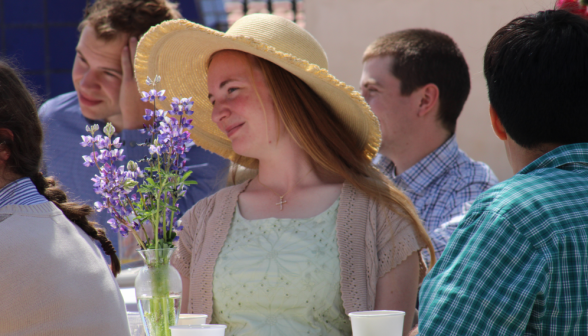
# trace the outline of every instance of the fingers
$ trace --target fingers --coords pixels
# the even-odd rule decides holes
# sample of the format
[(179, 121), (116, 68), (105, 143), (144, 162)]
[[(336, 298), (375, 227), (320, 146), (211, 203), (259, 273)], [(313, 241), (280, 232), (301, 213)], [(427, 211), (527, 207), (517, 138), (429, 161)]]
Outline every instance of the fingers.
[(124, 45), (121, 55), (121, 62), (123, 73), (123, 77), (133, 77), (133, 64), (134, 58), (136, 51), (138, 42), (136, 37), (130, 37), (128, 45)]
[(135, 56), (138, 43), (138, 41), (136, 37), (131, 37), (129, 40), (129, 46), (130, 50), (131, 62), (133, 62)]
[(133, 77), (132, 61), (130, 57), (129, 47), (128, 46), (124, 46), (121, 53), (121, 61), (123, 76), (123, 80), (128, 78), (129, 76)]

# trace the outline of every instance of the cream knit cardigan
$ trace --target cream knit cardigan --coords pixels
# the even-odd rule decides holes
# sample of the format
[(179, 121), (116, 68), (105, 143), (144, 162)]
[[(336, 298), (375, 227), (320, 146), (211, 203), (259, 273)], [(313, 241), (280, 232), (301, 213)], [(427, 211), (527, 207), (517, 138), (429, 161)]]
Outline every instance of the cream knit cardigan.
[(48, 202), (35, 205), (8, 205), (0, 208), (0, 335), (81, 335), (86, 336), (97, 335), (130, 335), (124, 302), (118, 287), (103, 257), (91, 238), (78, 227), (70, 222), (53, 203)]
[[(341, 286), (343, 305), (346, 313), (357, 311), (374, 310), (377, 280), (399, 264), (414, 252), (426, 247), (424, 241), (418, 237), (414, 228), (408, 221), (372, 200), (350, 184), (345, 183), (341, 193), (336, 225), (341, 273)], [(213, 195), (200, 201), (187, 212), (182, 218), (183, 231), (181, 231), (177, 250), (171, 262), (183, 276), (190, 279), (190, 294), (188, 308), (189, 313), (208, 314), (208, 323), (212, 316), (213, 295), (212, 288), (213, 273), (216, 261), (222, 248), (232, 222), (239, 195), (247, 187), (247, 183), (225, 188)]]

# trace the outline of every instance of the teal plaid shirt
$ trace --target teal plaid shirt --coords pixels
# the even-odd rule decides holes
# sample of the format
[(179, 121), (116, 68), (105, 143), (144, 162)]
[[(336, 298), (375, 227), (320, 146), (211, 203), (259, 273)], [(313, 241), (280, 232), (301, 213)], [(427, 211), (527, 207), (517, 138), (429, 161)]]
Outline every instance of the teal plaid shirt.
[(451, 237), (441, 258), (424, 281), (420, 293), (419, 335), (588, 335), (588, 143), (561, 146), (540, 157), (511, 178), (490, 189), (479, 197)]

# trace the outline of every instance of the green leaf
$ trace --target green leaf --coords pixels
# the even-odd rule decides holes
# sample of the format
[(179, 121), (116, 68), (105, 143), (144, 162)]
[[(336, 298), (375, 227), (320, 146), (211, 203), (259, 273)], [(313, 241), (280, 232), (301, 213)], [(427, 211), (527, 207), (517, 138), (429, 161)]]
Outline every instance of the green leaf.
[(182, 177), (182, 180), (186, 180), (192, 173), (192, 171), (188, 171), (184, 173)]
[(181, 211), (180, 210), (179, 208), (171, 205), (167, 205), (166, 203), (166, 207), (171, 210), (177, 212)]

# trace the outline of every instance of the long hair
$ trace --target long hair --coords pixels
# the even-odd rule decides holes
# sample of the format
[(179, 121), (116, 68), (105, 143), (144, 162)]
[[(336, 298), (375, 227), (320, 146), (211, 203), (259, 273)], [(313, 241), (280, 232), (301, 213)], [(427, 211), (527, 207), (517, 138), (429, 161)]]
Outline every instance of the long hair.
[(43, 137), (42, 126), (37, 113), (36, 100), (23, 83), (14, 69), (4, 61), (0, 60), (0, 128), (12, 131), (13, 137), (0, 133), (0, 141), (10, 150), (10, 157), (5, 163), (5, 168), (11, 173), (20, 177), (27, 177), (31, 179), (40, 194), (57, 206), (69, 220), (80, 228), (93, 239), (99, 241), (105, 253), (111, 257), (111, 269), (115, 277), (120, 271), (120, 263), (116, 255), (116, 250), (106, 236), (104, 229), (96, 227), (96, 223), (88, 221), (87, 216), (94, 212), (90, 206), (69, 201), (65, 192), (58, 187), (55, 179), (50, 177), (46, 178), (40, 171), (42, 156), (42, 147)]
[[(290, 134), (298, 144), (310, 157), (314, 164), (335, 175), (340, 176), (352, 185), (380, 204), (410, 221), (419, 235), (426, 243), (431, 255), (431, 267), (436, 260), (432, 243), (410, 199), (406, 196), (382, 173), (374, 167), (370, 159), (366, 156), (360, 140), (353, 136), (353, 132), (340, 120), (329, 105), (305, 83), (300, 79), (282, 68), (270, 62), (254, 56), (255, 62), (259, 65), (265, 78), (274, 102), (276, 112)], [(239, 155), (234, 163), (239, 163)], [(236, 182), (235, 174), (232, 179)]]

